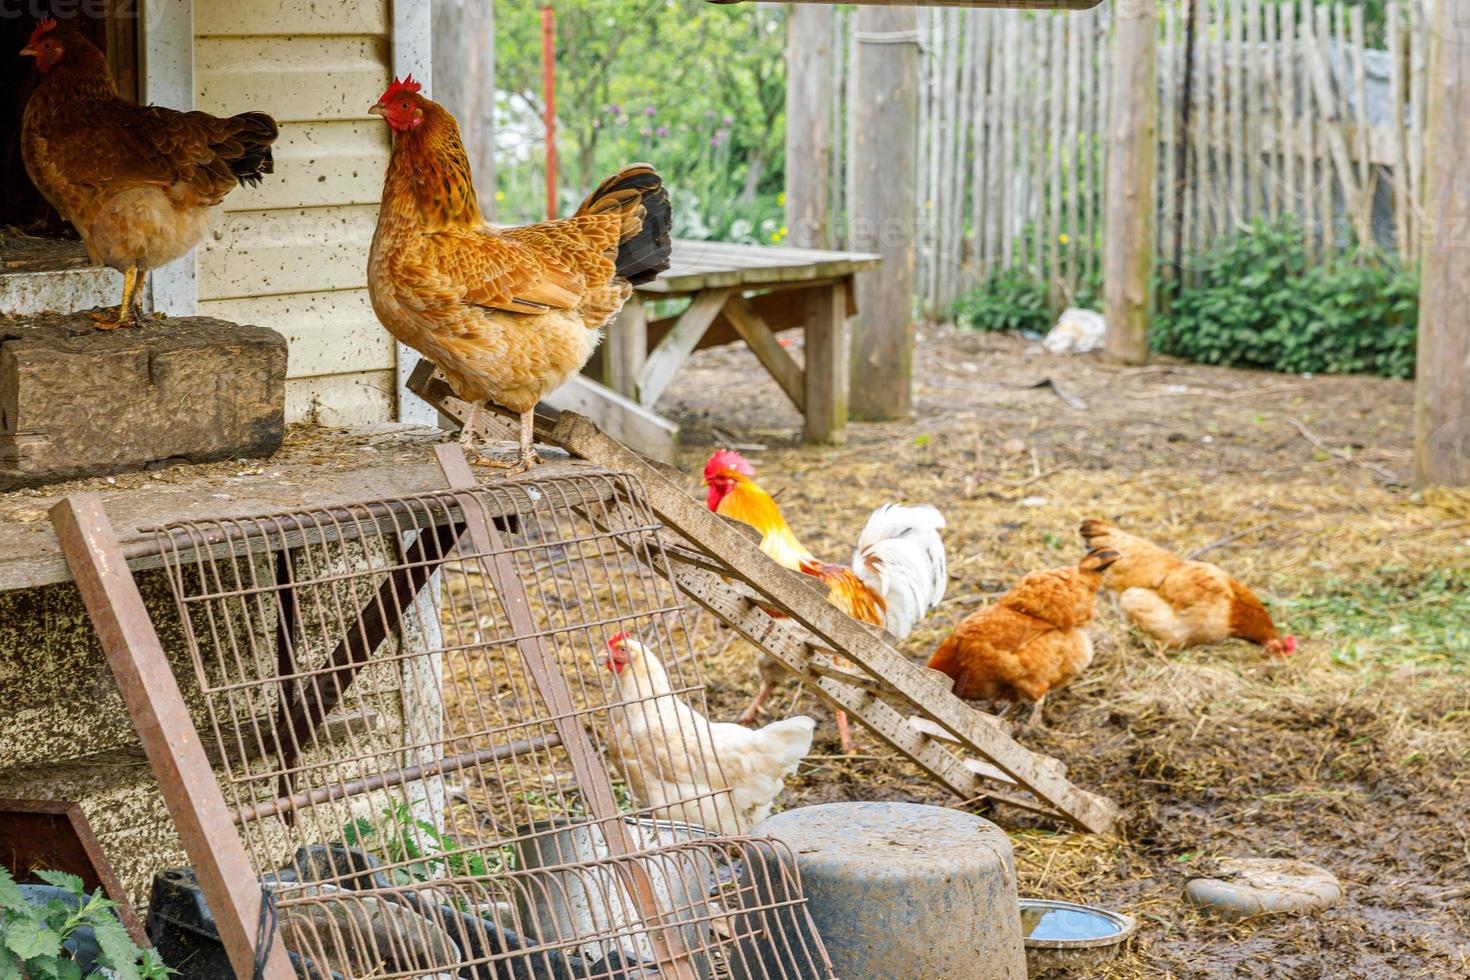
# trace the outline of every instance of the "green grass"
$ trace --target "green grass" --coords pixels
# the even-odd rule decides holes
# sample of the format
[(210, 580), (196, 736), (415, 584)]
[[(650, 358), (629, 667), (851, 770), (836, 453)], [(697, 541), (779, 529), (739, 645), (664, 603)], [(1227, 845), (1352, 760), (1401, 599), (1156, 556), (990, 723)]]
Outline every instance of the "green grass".
[(1379, 569), (1372, 578), (1351, 581), (1337, 578), (1320, 579), (1299, 596), (1282, 602), (1285, 620), (1297, 635), (1331, 643), (1333, 662), (1347, 666), (1405, 665), (1447, 668), (1456, 672), (1470, 671), (1470, 569), (1424, 571), (1399, 567)]

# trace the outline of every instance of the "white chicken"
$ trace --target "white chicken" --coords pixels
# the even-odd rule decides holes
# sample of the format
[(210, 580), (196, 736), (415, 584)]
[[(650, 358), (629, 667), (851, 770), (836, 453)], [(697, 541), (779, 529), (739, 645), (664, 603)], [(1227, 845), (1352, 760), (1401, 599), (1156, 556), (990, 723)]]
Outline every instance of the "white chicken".
[(883, 600), (883, 628), (898, 639), (906, 638), (920, 621), (942, 601), (946, 591), (948, 575), (945, 550), (939, 532), (945, 525), (945, 519), (933, 506), (905, 506), (891, 503), (882, 505), (871, 514), (859, 539), (851, 564), (859, 579)]
[(658, 817), (698, 824), (726, 836), (746, 834), (769, 815), (786, 779), (811, 749), (815, 724), (811, 717), (798, 716), (776, 722), (754, 731), (737, 724), (712, 722), (674, 694), (664, 667), (636, 638), (620, 632), (609, 641), (606, 666), (614, 675), (619, 702), (610, 709), (610, 752), (639, 802)]

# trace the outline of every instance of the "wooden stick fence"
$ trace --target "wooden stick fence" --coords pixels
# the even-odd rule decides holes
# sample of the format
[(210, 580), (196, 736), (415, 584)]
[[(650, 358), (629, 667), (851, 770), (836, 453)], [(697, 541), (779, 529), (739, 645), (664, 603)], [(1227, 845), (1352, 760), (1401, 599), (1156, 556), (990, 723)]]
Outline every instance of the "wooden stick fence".
[[(1370, 36), (1361, 7), (1334, 0), (1196, 0), (1189, 125), (1182, 125), (1189, 0), (1167, 0), (1161, 7), (1157, 239), (1162, 270), (1170, 271), (1177, 238), (1186, 264), (1219, 237), (1256, 218), (1291, 217), (1301, 225), (1311, 255), (1320, 259), (1349, 246), (1376, 243), (1414, 261), (1424, 181), (1422, 140), (1428, 59), (1427, 0), (1387, 0), (1386, 22)], [(919, 14), (923, 48), (916, 285), (924, 311), (937, 314), (992, 273), (1017, 265), (1048, 282), (1054, 304), (1064, 304), (1096, 282), (1103, 243), (1102, 202), (1112, 6), (1107, 2), (1092, 10), (1065, 12), (933, 8)], [(839, 152), (833, 155), (834, 207), (850, 200), (850, 127), (837, 125)], [(854, 98), (849, 57), (838, 57), (833, 90), (839, 116)], [(836, 50), (851, 50), (851, 17), (838, 17)]]

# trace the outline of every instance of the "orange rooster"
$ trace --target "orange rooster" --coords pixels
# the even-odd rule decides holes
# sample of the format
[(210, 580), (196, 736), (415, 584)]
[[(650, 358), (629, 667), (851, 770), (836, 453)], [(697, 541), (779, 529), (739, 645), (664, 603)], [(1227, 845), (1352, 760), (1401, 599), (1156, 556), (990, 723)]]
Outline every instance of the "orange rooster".
[(456, 121), (447, 110), (419, 94), (420, 85), (411, 78), (394, 82), (370, 111), (383, 117), (393, 133), (393, 146), (367, 272), (374, 313), (394, 337), (434, 362), (457, 395), (474, 406), (461, 434), (462, 444), (475, 461), (493, 465), (474, 452), (475, 418), (481, 402), (490, 399), (521, 416), (520, 455), (512, 470), (523, 471), (538, 462), (532, 439), (535, 404), (581, 369), (601, 339), (600, 329), (619, 312), (635, 284), (650, 281), (669, 265), (671, 210), (660, 176), (646, 164), (630, 165), (602, 184), (571, 218), (514, 228), (492, 229), (482, 218)]
[[(816, 577), (828, 587), (828, 601), (859, 621), (882, 627), (899, 639), (907, 637), (917, 623), (943, 599), (947, 583), (946, 555), (939, 531), (946, 521), (933, 506), (882, 505), (870, 515), (849, 566), (820, 561), (800, 543), (774, 499), (753, 480), (754, 468), (735, 451), (721, 450), (709, 457), (704, 472), (708, 508), (716, 513), (750, 525), (762, 533), (761, 550), (781, 566)], [(773, 691), (782, 669), (765, 656), (760, 661), (762, 687), (740, 720), (752, 722)], [(839, 711), (837, 718), (843, 752), (852, 750), (845, 714)]]
[(1134, 626), (1172, 647), (1219, 642), (1231, 636), (1264, 646), (1268, 652), (1284, 657), (1296, 651), (1295, 636), (1281, 634), (1261, 601), (1245, 586), (1211, 563), (1184, 559), (1165, 549), (1099, 520), (1084, 520), (1079, 531), (1090, 547), (1106, 547), (1121, 555), (1105, 576), (1104, 586), (1116, 596), (1119, 607)]
[(1033, 706), (1029, 724), (1039, 724), (1044, 696), (1075, 679), (1093, 660), (1093, 645), (1087, 630), (1093, 619), (1104, 572), (1119, 558), (1115, 552), (1098, 549), (1089, 552), (1079, 564), (1029, 573), (996, 603), (967, 617), (934, 652), (927, 665), (952, 678), (956, 696), (971, 700), (1031, 701)]
[(25, 107), (22, 126), (22, 154), (28, 174), (40, 193), (77, 229), (92, 259), (124, 274), (123, 296), (115, 317), (99, 312), (91, 315), (100, 330), (136, 323), (148, 272), (188, 253), (206, 234), (224, 197), (241, 183), (256, 184), (273, 169), (271, 146), (277, 137), (276, 123), (263, 112), (248, 112), (226, 118), (131, 103), (120, 98), (102, 51), (76, 31), (51, 19), (40, 22), (20, 55), (33, 57), (43, 77)]

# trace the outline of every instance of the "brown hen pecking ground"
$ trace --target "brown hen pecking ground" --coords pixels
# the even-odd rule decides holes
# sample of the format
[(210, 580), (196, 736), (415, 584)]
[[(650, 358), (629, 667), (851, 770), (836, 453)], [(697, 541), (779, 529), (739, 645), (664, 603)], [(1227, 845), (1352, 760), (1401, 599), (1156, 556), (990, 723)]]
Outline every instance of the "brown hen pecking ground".
[[(1441, 977), (1470, 975), (1470, 685), (1470, 495), (1412, 492), (1406, 485), (1412, 390), (1408, 383), (1356, 377), (1310, 378), (1176, 364), (1117, 370), (1094, 356), (1051, 356), (1024, 339), (930, 326), (921, 331), (915, 418), (903, 423), (852, 425), (844, 448), (795, 448), (800, 418), (743, 348), (703, 352), (690, 361), (658, 407), (684, 424), (684, 470), (694, 476), (713, 442), (743, 449), (807, 546), (827, 560), (846, 560), (869, 509), (889, 499), (936, 503), (945, 514), (952, 575), (947, 601), (901, 648), (922, 660), (952, 625), (1032, 569), (1074, 560), (1084, 552), (1075, 529), (1083, 517), (1101, 516), (1185, 552), (1197, 549), (1257, 589), (1302, 643), (1284, 662), (1240, 642), (1172, 654), (1158, 651), (1100, 603), (1094, 667), (1046, 704), (1047, 730), (1019, 737), (1068, 763), (1072, 779), (1123, 804), (1127, 822), (1112, 838), (1058, 833), (1015, 811), (991, 814), (1013, 833), (1022, 893), (1108, 905), (1139, 917), (1142, 929), (1127, 955), (1088, 977)], [(1196, 915), (1178, 900), (1183, 883), (1223, 855), (1293, 856), (1322, 864), (1341, 876), (1348, 896), (1344, 906), (1310, 918), (1268, 918), (1232, 925)], [(839, 759), (830, 715), (789, 683), (772, 702), (773, 715), (799, 709), (821, 718), (814, 755), (788, 787), (784, 807), (846, 799), (949, 800), (860, 730), (857, 757)], [(752, 652), (704, 619), (698, 636), (715, 717), (733, 720), (757, 685)], [(1027, 387), (1048, 377), (1087, 407), (1071, 407), (1051, 389)]]

